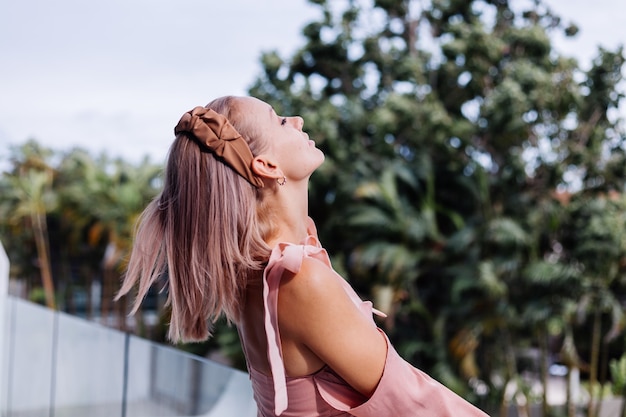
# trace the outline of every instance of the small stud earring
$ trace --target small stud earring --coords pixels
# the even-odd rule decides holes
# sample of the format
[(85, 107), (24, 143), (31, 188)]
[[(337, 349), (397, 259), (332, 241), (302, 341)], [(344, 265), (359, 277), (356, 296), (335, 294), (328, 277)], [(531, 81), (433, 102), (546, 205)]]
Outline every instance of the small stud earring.
[(286, 181), (286, 177), (284, 175), (282, 180), (281, 182), (278, 178), (277, 181), (278, 185), (281, 186), (285, 185)]

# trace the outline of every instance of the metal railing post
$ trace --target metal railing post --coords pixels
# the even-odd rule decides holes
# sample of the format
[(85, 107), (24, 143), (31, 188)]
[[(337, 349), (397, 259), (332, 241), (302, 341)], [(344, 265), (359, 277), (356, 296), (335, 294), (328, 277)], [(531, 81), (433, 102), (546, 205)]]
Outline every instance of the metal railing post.
[(127, 417), (128, 388), (129, 368), (129, 354), (130, 334), (126, 332), (124, 342), (124, 365), (122, 387), (123, 391), (122, 396), (122, 402), (121, 417)]
[[(9, 338), (7, 335), (8, 329), (5, 329), (6, 317), (8, 305), (8, 292), (9, 270), (9, 260), (7, 255), (1, 242), (0, 243), (0, 406), (4, 407), (2, 399), (4, 395), (8, 396), (7, 387), (4, 386), (8, 374), (8, 369), (4, 369), (5, 361), (5, 349), (7, 349), (9, 342)], [(0, 415), (5, 410), (0, 410)]]

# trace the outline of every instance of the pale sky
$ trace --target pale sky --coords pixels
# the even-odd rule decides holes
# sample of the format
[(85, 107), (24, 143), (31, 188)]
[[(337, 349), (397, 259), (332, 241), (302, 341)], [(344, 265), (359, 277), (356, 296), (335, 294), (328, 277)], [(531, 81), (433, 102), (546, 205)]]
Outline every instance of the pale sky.
[[(31, 137), (56, 150), (65, 150), (77, 145), (97, 155), (102, 152), (135, 161), (148, 154), (154, 162), (162, 163), (173, 136), (172, 129), (183, 112), (225, 94), (243, 95), (260, 72), (259, 59), (262, 51), (277, 49), (283, 57), (288, 57), (305, 42), (300, 33), (302, 26), (318, 15), (318, 11), (304, 0), (111, 0), (101, 2), (79, 0), (5, 0), (0, 7), (0, 166), (6, 157), (8, 145), (22, 143)], [(577, 57), (583, 68), (587, 68), (599, 45), (612, 49), (626, 42), (626, 3), (612, 0), (547, 0), (548, 5), (567, 21), (575, 21), (582, 30), (574, 40), (555, 39), (556, 48), (566, 55)]]

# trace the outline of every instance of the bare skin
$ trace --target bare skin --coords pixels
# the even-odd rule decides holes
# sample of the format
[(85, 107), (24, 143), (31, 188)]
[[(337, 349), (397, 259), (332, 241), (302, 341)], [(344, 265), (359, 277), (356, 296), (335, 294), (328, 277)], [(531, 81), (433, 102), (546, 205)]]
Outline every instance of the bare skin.
[[(316, 259), (305, 258), (298, 274), (285, 274), (281, 280), (278, 302), (278, 320), (286, 375), (294, 377), (311, 375), (327, 365), (356, 390), (367, 397), (371, 396), (381, 378), (386, 357), (387, 347), (384, 337), (369, 318), (365, 317), (344, 291), (333, 272)], [(307, 212), (308, 178), (323, 160), (323, 154), (311, 144), (307, 135), (302, 130), (304, 121), (299, 117), (282, 118), (276, 115), (267, 104), (255, 99), (245, 98), (241, 104), (244, 109), (267, 136), (271, 146), (265, 154), (255, 157), (251, 169), (265, 181), (264, 198), (275, 212), (280, 214), (277, 218), (278, 234), (267, 244), (272, 247), (279, 242), (302, 243), (312, 228)], [(261, 286), (250, 286), (247, 290), (246, 305), (238, 325), (249, 363), (255, 369), (267, 375), (271, 374), (267, 356), (267, 345), (264, 327), (264, 310)], [(277, 185), (284, 177), (287, 182), (282, 186)]]

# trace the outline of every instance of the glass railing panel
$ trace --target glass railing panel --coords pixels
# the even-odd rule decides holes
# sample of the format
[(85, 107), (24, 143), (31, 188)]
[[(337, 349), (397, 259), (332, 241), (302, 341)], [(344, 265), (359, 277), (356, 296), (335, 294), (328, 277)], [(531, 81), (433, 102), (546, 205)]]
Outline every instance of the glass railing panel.
[(8, 399), (9, 377), (11, 373), (9, 358), (11, 345), (13, 338), (11, 334), (11, 324), (13, 305), (14, 303), (12, 298), (7, 297), (3, 300), (5, 304), (0, 303), (3, 308), (3, 312), (0, 312), (0, 316), (3, 320), (0, 329), (2, 332), (0, 350), (0, 368), (3, 372), (0, 372), (0, 416), (8, 415)]
[(54, 415), (66, 417), (103, 416), (121, 416), (123, 403), (125, 352), (125, 334), (63, 313), (57, 313), (58, 320), (56, 358), (56, 366), (54, 374)]
[(7, 337), (4, 341), (0, 360), (4, 361), (2, 377), (5, 382), (0, 398), (0, 416), (109, 417), (146, 417), (195, 416), (214, 417), (218, 416), (257, 417), (249, 379), (247, 374), (202, 358), (185, 353), (170, 346), (156, 344), (67, 314), (55, 312), (38, 305), (15, 298), (9, 298), (5, 316)]
[(196, 406), (191, 415), (198, 416), (204, 414), (213, 408), (226, 393), (228, 387), (231, 380), (236, 375), (236, 371), (230, 368), (225, 367), (217, 363), (208, 361), (203, 361), (198, 364), (198, 374), (194, 381), (198, 387), (198, 394), (196, 402)]
[[(169, 347), (152, 343), (134, 337), (130, 339), (129, 354), (129, 367), (127, 405), (133, 412), (127, 415), (141, 414), (145, 416), (145, 408), (149, 409), (158, 416), (194, 416), (207, 414), (216, 402), (227, 383), (231, 370), (218, 366), (213, 366), (200, 359)], [(207, 378), (211, 383), (205, 386), (203, 383)], [(211, 374), (210, 378), (205, 377), (206, 372)], [(143, 408), (137, 411), (137, 407)]]
[(42, 306), (14, 298), (12, 300), (10, 329), (11, 335), (7, 344), (9, 365), (8, 370), (7, 405), (8, 415), (43, 415), (48, 416), (51, 405), (51, 396), (55, 316), (53, 312)]
[(125, 409), (125, 416), (143, 416), (166, 417), (179, 415), (176, 404), (170, 399), (171, 395), (161, 395), (159, 388), (160, 384), (154, 380), (156, 369), (164, 369), (169, 370), (174, 368), (174, 372), (169, 377), (169, 383), (175, 386), (171, 389), (177, 392), (175, 379), (179, 374), (171, 362), (157, 363), (159, 358), (155, 352), (159, 349), (154, 343), (130, 335), (128, 350), (128, 364)]
[(203, 362), (200, 383), (201, 395), (199, 401), (200, 406), (199, 410), (209, 409), (208, 414), (194, 414), (215, 417), (229, 415), (247, 417), (257, 417), (257, 408), (253, 398), (253, 392), (248, 374), (234, 369), (224, 367), (217, 363), (209, 361)]
[(190, 355), (170, 347), (152, 343), (135, 337), (131, 337), (129, 347), (129, 366), (126, 416), (139, 416), (150, 415), (159, 417), (172, 416), (221, 416), (256, 417), (256, 410), (248, 376), (244, 373), (201, 358)]

